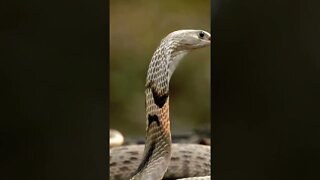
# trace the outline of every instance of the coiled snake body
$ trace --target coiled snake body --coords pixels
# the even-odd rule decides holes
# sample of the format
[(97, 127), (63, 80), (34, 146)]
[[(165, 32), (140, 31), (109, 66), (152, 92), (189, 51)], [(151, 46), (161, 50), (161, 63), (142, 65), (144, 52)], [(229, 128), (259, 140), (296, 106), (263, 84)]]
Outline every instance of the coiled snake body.
[(185, 177), (206, 176), (198, 179), (210, 179), (210, 146), (186, 144), (172, 144), (171, 138), (169, 114), (169, 82), (174, 71), (180, 61), (189, 51), (209, 46), (211, 42), (211, 35), (207, 32), (200, 30), (178, 30), (167, 35), (162, 41), (152, 57), (147, 74), (145, 94), (146, 96), (146, 135), (144, 151), (142, 156), (143, 146), (139, 145), (126, 146), (110, 149), (110, 175), (111, 179), (120, 179), (145, 180), (159, 180), (163, 178), (171, 178), (175, 179)]

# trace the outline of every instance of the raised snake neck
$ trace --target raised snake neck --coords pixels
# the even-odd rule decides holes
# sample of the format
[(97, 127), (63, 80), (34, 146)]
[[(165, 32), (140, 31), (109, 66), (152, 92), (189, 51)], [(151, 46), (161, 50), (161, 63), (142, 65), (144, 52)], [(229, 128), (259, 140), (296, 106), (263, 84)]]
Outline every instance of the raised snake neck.
[(146, 101), (145, 103), (146, 107), (146, 138), (144, 151), (142, 160), (136, 171), (131, 178), (133, 180), (157, 180), (162, 179), (169, 165), (171, 157), (172, 149), (169, 114), (169, 85), (170, 79), (175, 69), (180, 61), (190, 50), (204, 47), (210, 45), (211, 37), (209, 33), (201, 30), (180, 30), (169, 34), (168, 36), (161, 41), (160, 45), (155, 52), (150, 62), (146, 80), (146, 87), (145, 91)]

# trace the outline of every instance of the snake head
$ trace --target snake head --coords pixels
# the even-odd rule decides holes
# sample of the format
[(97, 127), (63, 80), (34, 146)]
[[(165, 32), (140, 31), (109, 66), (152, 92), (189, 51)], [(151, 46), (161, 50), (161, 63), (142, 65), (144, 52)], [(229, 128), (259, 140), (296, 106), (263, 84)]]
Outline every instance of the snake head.
[(176, 46), (177, 50), (189, 50), (196, 49), (208, 46), (211, 44), (211, 34), (203, 30), (179, 30), (171, 33), (165, 38), (171, 40)]

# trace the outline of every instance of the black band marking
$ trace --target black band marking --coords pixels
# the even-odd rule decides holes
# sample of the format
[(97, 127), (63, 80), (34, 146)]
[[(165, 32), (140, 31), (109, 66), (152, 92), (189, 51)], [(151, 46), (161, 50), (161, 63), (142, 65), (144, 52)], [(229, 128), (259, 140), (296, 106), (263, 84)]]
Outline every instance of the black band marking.
[(168, 94), (164, 94), (162, 95), (158, 94), (154, 88), (152, 88), (152, 92), (154, 101), (156, 105), (160, 108), (162, 108), (166, 102), (167, 98), (168, 98)]
[(155, 104), (160, 108), (162, 108), (166, 102), (166, 101), (168, 97), (168, 93), (164, 93), (162, 95), (162, 93), (160, 94), (156, 89), (154, 86), (156, 84), (152, 81), (150, 81), (146, 86), (146, 88), (150, 88), (151, 89), (154, 101)]
[(152, 122), (156, 122), (158, 126), (160, 126), (160, 122), (157, 115), (152, 115), (152, 117), (149, 113), (148, 118), (148, 128), (150, 126)]

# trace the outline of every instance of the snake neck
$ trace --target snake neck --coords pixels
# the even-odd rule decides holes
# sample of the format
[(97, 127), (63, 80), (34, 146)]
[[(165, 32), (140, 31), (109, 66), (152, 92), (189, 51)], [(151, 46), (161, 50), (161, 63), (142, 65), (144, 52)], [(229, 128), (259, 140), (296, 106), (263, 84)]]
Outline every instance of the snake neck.
[(168, 167), (171, 157), (171, 137), (169, 113), (169, 83), (173, 73), (183, 56), (188, 53), (185, 51), (178, 51), (175, 47), (174, 41), (166, 40), (168, 41), (163, 41), (155, 52), (150, 63), (147, 76), (145, 93), (146, 99), (146, 120), (147, 118), (146, 127), (146, 140), (143, 159), (135, 174), (132, 179), (144, 179), (142, 180), (151, 179), (151, 180), (158, 179), (162, 179)]

